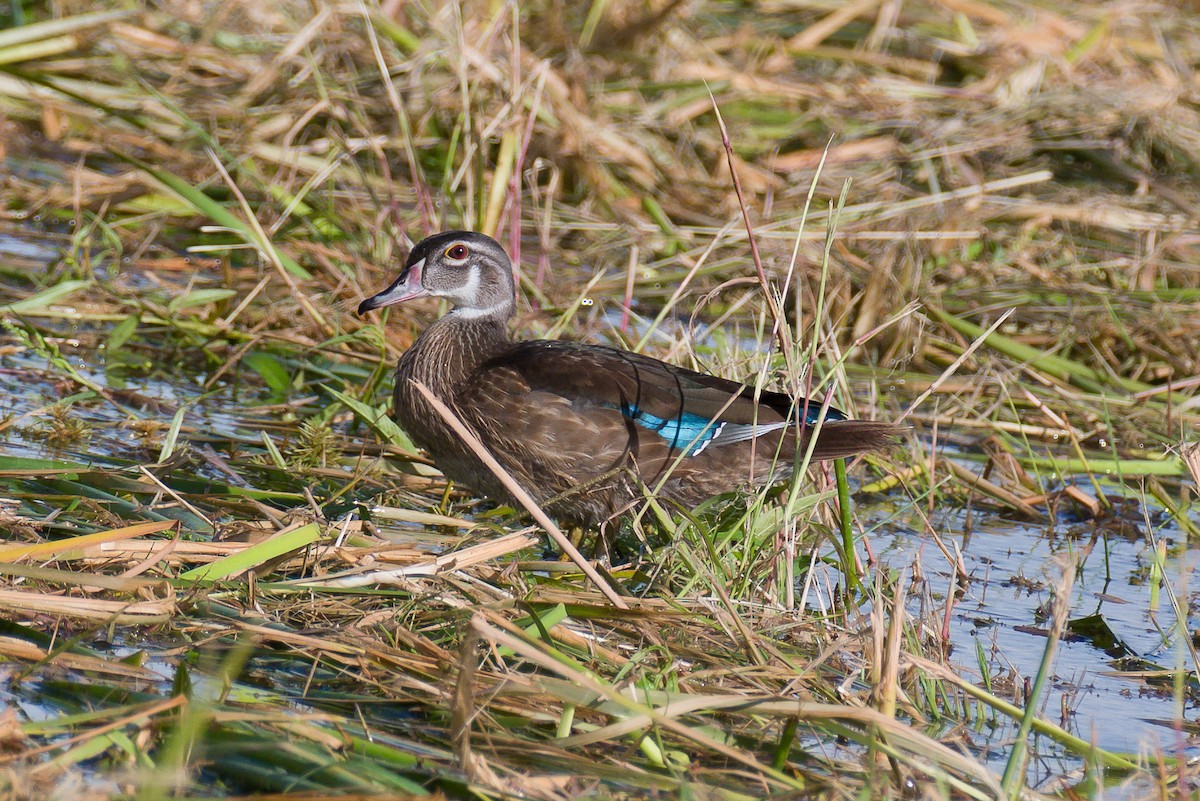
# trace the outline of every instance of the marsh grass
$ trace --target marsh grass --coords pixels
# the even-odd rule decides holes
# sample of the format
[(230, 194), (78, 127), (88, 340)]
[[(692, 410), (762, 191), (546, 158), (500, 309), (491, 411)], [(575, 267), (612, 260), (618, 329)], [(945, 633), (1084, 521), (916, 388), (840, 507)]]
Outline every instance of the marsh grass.
[[(958, 597), (934, 598), (925, 573), (943, 571), (969, 586), (954, 531), (938, 530), (936, 508), (1043, 521), (1093, 519), (1093, 541), (1127, 523), (1126, 499), (1195, 531), (1195, 434), (1200, 335), (1196, 176), (1195, 21), (1179, 10), (1132, 16), (1124, 7), (1001, 5), (591, 3), (320, 6), (257, 3), (100, 9), (65, 1), (52, 9), (10, 3), (0, 41), (1, 238), (37, 242), (54, 260), (12, 253), (0, 260), (0, 364), (15, 414), (0, 407), (0, 651), (7, 662), (2, 692), (39, 713), (3, 712), (0, 786), (9, 798), (39, 797), (76, 786), (100, 798), (261, 792), (404, 797), (892, 797), (1014, 798), (1029, 792), (1022, 747), (990, 761), (965, 732), (989, 730), (1056, 746), (1085, 777), (1056, 787), (1085, 796), (1124, 779), (1167, 793), (1190, 788), (1187, 763), (1169, 752), (1111, 754), (1049, 719), (1040, 694), (1049, 666), (1023, 682), (981, 651), (973, 670), (948, 654), (947, 625)], [(914, 428), (895, 450), (838, 471), (818, 465), (807, 482), (689, 511), (648, 503), (607, 566), (545, 560), (538, 530), (447, 485), (386, 415), (391, 365), (436, 308), (413, 308), (365, 322), (350, 313), (360, 298), (391, 280), (410, 240), (451, 225), (486, 231), (505, 242), (521, 271), (520, 333), (610, 342), (766, 386), (822, 394), (856, 416), (903, 420)], [(1168, 680), (1179, 709), (1195, 696), (1197, 662), (1180, 598), (1162, 557), (1148, 585), (1175, 662), (1139, 666)], [(904, 507), (946, 560), (899, 571), (874, 559), (875, 504)], [(1061, 600), (1077, 571), (1105, 553), (1088, 545), (1057, 573)], [(1068, 623), (1058, 615), (1047, 624), (1046, 664)]]

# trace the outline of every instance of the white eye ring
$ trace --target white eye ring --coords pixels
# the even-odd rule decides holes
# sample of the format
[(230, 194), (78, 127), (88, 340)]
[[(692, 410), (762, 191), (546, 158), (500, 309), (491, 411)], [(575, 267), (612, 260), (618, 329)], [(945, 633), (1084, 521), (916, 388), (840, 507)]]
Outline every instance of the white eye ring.
[(471, 253), (465, 244), (459, 243), (455, 243), (446, 250), (444, 255), (449, 260), (457, 262), (465, 262)]

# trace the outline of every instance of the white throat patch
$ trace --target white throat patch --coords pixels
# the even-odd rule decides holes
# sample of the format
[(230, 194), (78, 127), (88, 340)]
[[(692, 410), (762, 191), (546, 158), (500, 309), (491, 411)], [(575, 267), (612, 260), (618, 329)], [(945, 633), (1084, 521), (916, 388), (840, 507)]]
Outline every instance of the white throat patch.
[(481, 283), (481, 278), (479, 266), (472, 266), (469, 271), (468, 279), (464, 286), (459, 290), (463, 298), (474, 298), (478, 293)]
[(455, 308), (448, 314), (458, 318), (467, 320), (493, 316), (505, 309), (505, 304), (483, 308)]

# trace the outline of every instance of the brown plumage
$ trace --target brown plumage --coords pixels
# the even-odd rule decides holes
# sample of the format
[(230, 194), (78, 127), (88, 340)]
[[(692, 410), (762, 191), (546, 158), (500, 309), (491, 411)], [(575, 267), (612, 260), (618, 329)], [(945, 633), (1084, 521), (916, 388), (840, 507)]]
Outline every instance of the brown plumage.
[(803, 450), (822, 419), (812, 457), (817, 460), (845, 457), (886, 446), (899, 431), (887, 423), (851, 420), (831, 407), (821, 417), (821, 403), (766, 391), (755, 396), (754, 388), (613, 348), (558, 341), (512, 342), (505, 327), (515, 308), (511, 261), (497, 242), (481, 234), (453, 230), (427, 238), (414, 248), (402, 273), (391, 286), (360, 304), (359, 313), (422, 296), (447, 297), (455, 308), (424, 331), (398, 363), (395, 392), (395, 419), (448, 477), (499, 501), (512, 502), (508, 492), (417, 391), (413, 381), (424, 384), (459, 416), (527, 492), (559, 519), (592, 527), (632, 508), (648, 488), (688, 509), (719, 493), (777, 482), (790, 475), (798, 446)]

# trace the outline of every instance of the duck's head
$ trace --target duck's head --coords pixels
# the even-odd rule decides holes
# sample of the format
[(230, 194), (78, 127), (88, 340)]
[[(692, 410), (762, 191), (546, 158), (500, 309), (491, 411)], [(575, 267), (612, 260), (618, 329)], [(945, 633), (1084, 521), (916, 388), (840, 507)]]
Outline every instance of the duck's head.
[(514, 307), (514, 285), (511, 260), (497, 241), (483, 234), (464, 231), (448, 231), (424, 239), (413, 248), (399, 277), (383, 291), (362, 301), (357, 309), (359, 314), (420, 297), (430, 296), (448, 299), (454, 308), (451, 313), (463, 318), (497, 317), (503, 320), (510, 316)]

